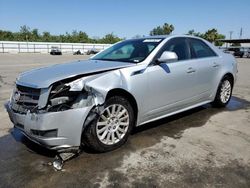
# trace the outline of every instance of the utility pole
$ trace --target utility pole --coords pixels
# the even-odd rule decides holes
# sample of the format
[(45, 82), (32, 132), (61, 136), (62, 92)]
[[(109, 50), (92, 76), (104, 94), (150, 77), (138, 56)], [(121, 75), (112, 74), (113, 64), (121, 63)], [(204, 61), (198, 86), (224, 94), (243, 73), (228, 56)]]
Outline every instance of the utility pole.
[(240, 30), (240, 34), (239, 38), (241, 39), (243, 34), (243, 31), (242, 26)]
[(230, 41), (232, 38), (233, 31), (228, 32), (230, 33)]

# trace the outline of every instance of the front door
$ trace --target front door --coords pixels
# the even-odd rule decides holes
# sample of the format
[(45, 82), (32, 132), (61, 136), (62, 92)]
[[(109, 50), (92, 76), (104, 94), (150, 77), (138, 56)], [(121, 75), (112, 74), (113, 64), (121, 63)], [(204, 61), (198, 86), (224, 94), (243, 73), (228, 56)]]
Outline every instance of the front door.
[(181, 108), (188, 103), (192, 102), (192, 98), (194, 97), (196, 93), (193, 89), (193, 84), (195, 83), (195, 79), (196, 71), (193, 67), (194, 63), (190, 58), (190, 52), (188, 44), (186, 38), (175, 38), (169, 40), (164, 46), (157, 58), (165, 51), (172, 51), (176, 53), (178, 57), (178, 61), (169, 63), (163, 63), (159, 65), (150, 65), (146, 70), (147, 78), (148, 82), (147, 103), (148, 105), (145, 109), (145, 120), (151, 119), (177, 110)]

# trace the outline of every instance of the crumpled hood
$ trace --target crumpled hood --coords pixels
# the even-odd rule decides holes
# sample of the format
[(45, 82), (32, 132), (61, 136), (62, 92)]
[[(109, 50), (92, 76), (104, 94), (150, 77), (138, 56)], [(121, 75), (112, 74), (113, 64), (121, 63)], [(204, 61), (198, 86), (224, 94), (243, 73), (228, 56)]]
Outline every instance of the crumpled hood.
[(81, 75), (83, 76), (86, 74), (111, 70), (122, 68), (130, 66), (131, 66), (135, 65), (131, 63), (118, 62), (110, 61), (88, 60), (84, 61), (78, 61), (70, 63), (59, 64), (47, 67), (36, 69), (22, 73), (18, 78), (17, 80), (17, 84), (18, 84), (35, 88), (47, 88), (52, 84), (58, 81), (77, 76)]

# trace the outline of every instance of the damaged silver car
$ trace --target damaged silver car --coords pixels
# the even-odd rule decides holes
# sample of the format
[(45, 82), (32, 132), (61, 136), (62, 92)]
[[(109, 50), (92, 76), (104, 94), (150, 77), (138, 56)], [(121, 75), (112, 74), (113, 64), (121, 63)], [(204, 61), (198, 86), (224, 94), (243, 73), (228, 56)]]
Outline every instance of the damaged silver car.
[(16, 128), (20, 130), (33, 141), (50, 149), (59, 150), (74, 148), (78, 148), (84, 145), (98, 152), (103, 152), (115, 149), (125, 143), (133, 127), (140, 125), (209, 103), (222, 107), (226, 106), (231, 97), (233, 86), (236, 80), (237, 66), (235, 59), (229, 54), (224, 53), (205, 40), (195, 37), (181, 35), (179, 36), (158, 36), (127, 40), (120, 42), (97, 54), (88, 60), (51, 66), (22, 73), (17, 79), (15, 87), (10, 100), (5, 105), (11, 120)]

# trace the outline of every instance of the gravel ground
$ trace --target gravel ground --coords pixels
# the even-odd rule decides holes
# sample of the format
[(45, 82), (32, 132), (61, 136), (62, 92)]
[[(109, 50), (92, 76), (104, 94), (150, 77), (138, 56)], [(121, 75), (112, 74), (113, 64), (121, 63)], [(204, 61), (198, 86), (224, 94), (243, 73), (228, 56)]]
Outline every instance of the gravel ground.
[(55, 172), (47, 163), (53, 159), (54, 154), (30, 142), (18, 132), (12, 130), (12, 126), (3, 107), (4, 102), (9, 98), (15, 78), (22, 71), (37, 67), (87, 58), (86, 56), (75, 56), (71, 55), (55, 56), (36, 54), (0, 54), (0, 180), (0, 187), (120, 187), (208, 187), (250, 187), (250, 78), (250, 59), (237, 59), (239, 71), (237, 82), (234, 89), (233, 96), (228, 106), (224, 109), (216, 109), (207, 105), (161, 120), (137, 128), (124, 146), (115, 151), (102, 154), (84, 152), (79, 156), (65, 164), (64, 172)]

